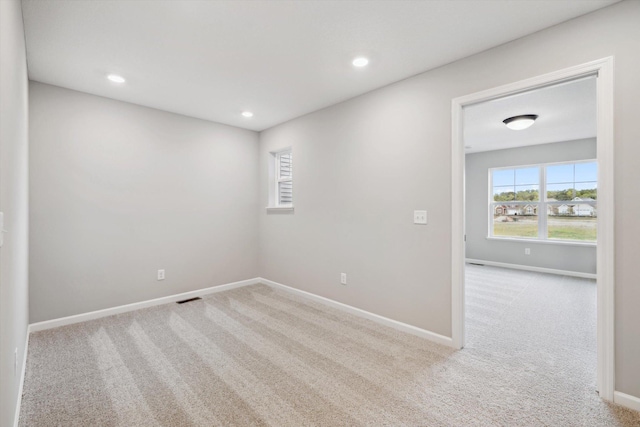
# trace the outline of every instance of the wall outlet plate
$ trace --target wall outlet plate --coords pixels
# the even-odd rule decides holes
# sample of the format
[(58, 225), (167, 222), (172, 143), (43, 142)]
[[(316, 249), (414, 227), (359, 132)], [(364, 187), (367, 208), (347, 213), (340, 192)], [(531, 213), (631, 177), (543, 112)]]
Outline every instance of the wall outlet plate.
[(166, 279), (165, 278), (165, 270), (163, 269), (157, 271), (157, 279), (158, 281)]
[(347, 277), (346, 273), (341, 273), (341, 278), (340, 282), (342, 285), (346, 285), (347, 283)]
[(425, 210), (414, 210), (414, 224), (425, 225), (427, 224), (427, 211)]

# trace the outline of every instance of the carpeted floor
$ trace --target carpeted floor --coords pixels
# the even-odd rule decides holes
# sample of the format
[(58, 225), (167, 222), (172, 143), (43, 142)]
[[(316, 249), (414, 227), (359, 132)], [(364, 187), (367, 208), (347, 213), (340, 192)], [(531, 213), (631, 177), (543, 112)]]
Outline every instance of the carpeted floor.
[(600, 401), (595, 390), (595, 282), (587, 280), (486, 267), (467, 266), (468, 344), (463, 351), (455, 351), (260, 284), (216, 294), (183, 305), (171, 304), (32, 334), (30, 344), (21, 414), (20, 426), (310, 426), (640, 426), (640, 414)]

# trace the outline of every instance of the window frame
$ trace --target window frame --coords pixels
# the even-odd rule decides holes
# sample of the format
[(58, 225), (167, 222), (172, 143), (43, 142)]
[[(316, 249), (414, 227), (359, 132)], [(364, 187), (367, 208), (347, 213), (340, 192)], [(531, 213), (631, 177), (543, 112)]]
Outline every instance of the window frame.
[(280, 190), (280, 184), (284, 182), (290, 182), (293, 188), (293, 164), (291, 167), (291, 176), (287, 177), (282, 177), (280, 174), (280, 165), (281, 157), (290, 153), (292, 158), (291, 162), (293, 163), (293, 151), (292, 147), (288, 147), (279, 150), (270, 152), (270, 161), (269, 170), (270, 180), (269, 203), (266, 210), (293, 210), (294, 206), (293, 199), (293, 192), (291, 198), (291, 203), (281, 203)]
[[(546, 173), (547, 167), (561, 165), (574, 165), (588, 163), (596, 163), (598, 168), (597, 173), (599, 173), (599, 167), (597, 159), (585, 159), (583, 160), (552, 162), (489, 168), (488, 171), (488, 228), (487, 239), (498, 240), (511, 240), (544, 243), (585, 246), (593, 246), (597, 245), (597, 238), (593, 241), (586, 241), (566, 239), (556, 239), (548, 237), (548, 206), (559, 206), (563, 204), (567, 204), (567, 201), (549, 201), (547, 198), (548, 193), (547, 186), (548, 186)], [(538, 186), (539, 200), (535, 201), (522, 201), (514, 200), (501, 203), (494, 200), (493, 172), (497, 170), (512, 170), (530, 168), (538, 168), (539, 178)], [(518, 205), (522, 206), (531, 205), (538, 205), (538, 232), (536, 237), (514, 236), (502, 236), (494, 234), (494, 215), (496, 207), (501, 204), (508, 205)], [(584, 204), (592, 205), (597, 203), (597, 199), (594, 201), (586, 201)], [(576, 181), (574, 175), (573, 187), (575, 192)], [(596, 189), (598, 182), (598, 174), (596, 177)], [(578, 183), (587, 182), (594, 182), (592, 181), (578, 181)], [(516, 186), (514, 177), (514, 191)], [(577, 197), (575, 193), (573, 197)]]

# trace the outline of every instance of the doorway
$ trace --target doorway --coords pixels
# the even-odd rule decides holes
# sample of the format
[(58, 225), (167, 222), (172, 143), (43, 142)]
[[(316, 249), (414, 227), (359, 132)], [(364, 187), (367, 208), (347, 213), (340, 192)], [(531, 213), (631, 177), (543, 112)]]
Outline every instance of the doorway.
[(597, 297), (597, 383), (601, 398), (612, 401), (614, 390), (614, 310), (613, 291), (614, 287), (613, 212), (613, 58), (604, 59), (507, 85), (457, 98), (452, 101), (452, 340), (455, 348), (463, 348), (465, 344), (465, 163), (465, 154), (463, 132), (463, 108), (472, 105), (592, 76), (596, 77), (597, 107), (597, 164), (598, 168), (597, 271), (596, 275)]

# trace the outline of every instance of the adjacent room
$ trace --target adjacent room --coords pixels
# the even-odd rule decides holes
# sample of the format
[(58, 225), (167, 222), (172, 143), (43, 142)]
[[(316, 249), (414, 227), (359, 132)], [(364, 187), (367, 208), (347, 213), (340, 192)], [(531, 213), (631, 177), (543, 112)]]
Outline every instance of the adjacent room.
[(540, 375), (552, 381), (557, 391), (554, 396), (582, 391), (586, 396), (596, 397), (598, 388), (597, 377), (597, 206), (598, 190), (597, 151), (597, 75), (584, 77), (472, 105), (464, 110), (466, 254), (465, 279), (466, 351), (484, 352), (502, 360), (513, 380), (524, 382), (523, 388), (534, 389), (541, 387)]
[(638, 141), (640, 126), (635, 109), (640, 92), (640, 2), (633, 0), (229, 1), (0, 0), (0, 426), (462, 426), (640, 426), (640, 288), (633, 255), (640, 253)]

